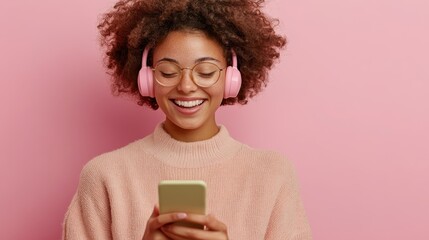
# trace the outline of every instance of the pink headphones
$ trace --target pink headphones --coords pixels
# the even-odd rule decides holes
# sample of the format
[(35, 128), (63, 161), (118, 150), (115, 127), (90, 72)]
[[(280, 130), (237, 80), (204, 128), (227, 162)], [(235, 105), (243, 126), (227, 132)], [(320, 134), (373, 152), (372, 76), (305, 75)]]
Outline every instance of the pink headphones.
[[(238, 95), (241, 85), (241, 74), (237, 67), (237, 57), (235, 52), (232, 48), (231, 52), (232, 54), (232, 59), (233, 65), (227, 67), (226, 72), (225, 85), (224, 98), (230, 98), (235, 97)], [(153, 72), (150, 66), (147, 66), (147, 61), (148, 55), (150, 48), (147, 46), (144, 50), (142, 57), (142, 66), (139, 72), (138, 79), (138, 85), (140, 93), (143, 96), (154, 97)]]

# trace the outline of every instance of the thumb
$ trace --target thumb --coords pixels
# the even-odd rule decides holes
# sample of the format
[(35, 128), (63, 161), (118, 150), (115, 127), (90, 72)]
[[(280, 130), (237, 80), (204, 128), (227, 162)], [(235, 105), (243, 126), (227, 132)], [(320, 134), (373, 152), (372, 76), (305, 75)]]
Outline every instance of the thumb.
[(152, 212), (151, 216), (152, 217), (150, 218), (155, 217), (159, 216), (159, 207), (156, 205), (155, 204)]

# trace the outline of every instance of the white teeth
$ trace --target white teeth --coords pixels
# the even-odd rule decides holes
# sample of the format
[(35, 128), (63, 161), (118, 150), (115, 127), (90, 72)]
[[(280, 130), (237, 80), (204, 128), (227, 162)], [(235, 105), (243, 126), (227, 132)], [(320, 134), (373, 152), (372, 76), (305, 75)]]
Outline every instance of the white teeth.
[(174, 100), (174, 103), (182, 107), (190, 108), (193, 107), (197, 106), (203, 103), (203, 100), (198, 100), (186, 101)]

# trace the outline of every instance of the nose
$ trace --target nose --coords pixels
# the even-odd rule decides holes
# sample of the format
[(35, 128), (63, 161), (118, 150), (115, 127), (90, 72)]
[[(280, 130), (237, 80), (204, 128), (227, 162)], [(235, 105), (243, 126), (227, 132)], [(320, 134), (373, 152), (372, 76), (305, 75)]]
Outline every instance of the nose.
[[(192, 70), (188, 68), (184, 68), (183, 70), (182, 68), (182, 75), (179, 83), (177, 86), (178, 91), (180, 91), (187, 94), (188, 93), (190, 93), (196, 91), (198, 87), (194, 82), (192, 79)], [(184, 71), (187, 70), (189, 71)]]

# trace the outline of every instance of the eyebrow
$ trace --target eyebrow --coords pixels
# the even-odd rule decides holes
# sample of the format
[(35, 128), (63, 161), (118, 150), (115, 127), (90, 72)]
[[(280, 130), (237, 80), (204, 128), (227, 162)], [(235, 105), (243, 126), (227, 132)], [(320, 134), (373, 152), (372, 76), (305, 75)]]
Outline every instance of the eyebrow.
[[(219, 60), (212, 57), (203, 57), (201, 58), (200, 58), (194, 61), (194, 63), (198, 63), (206, 61), (213, 61), (221, 63), (220, 62)], [(160, 63), (158, 62), (165, 61), (172, 62), (178, 64), (180, 63), (176, 60), (171, 58), (163, 58), (159, 60), (154, 64)]]

